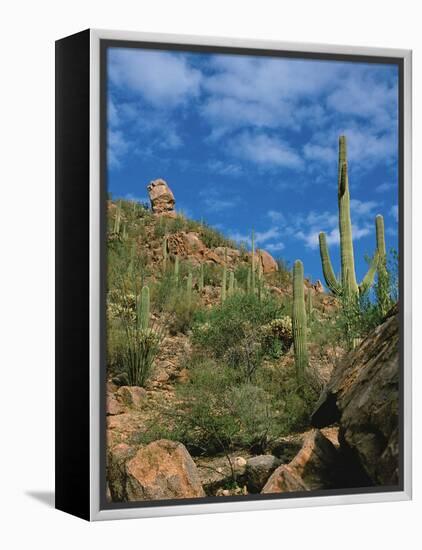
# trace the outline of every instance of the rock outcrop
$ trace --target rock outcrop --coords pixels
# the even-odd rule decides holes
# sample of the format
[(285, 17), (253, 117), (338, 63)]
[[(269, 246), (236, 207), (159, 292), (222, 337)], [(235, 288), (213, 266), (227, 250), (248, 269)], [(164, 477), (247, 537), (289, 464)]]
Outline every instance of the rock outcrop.
[(301, 450), (288, 464), (284, 464), (278, 467), (272, 474), (261, 491), (263, 494), (313, 490), (326, 488), (330, 488), (333, 484), (333, 473), (337, 470), (338, 458), (338, 452), (334, 445), (318, 430), (313, 430), (305, 434)]
[(260, 249), (258, 251), (259, 259), (260, 263), (261, 261), (262, 269), (264, 274), (272, 273), (278, 271), (278, 265), (274, 258), (271, 255), (271, 254), (264, 250)]
[(279, 466), (281, 461), (272, 455), (260, 455), (248, 459), (246, 463), (246, 477), (248, 490), (253, 493), (259, 493), (262, 489), (273, 471)]
[(157, 215), (164, 215), (172, 217), (176, 216), (175, 209), (175, 199), (171, 190), (165, 180), (161, 179), (151, 181), (151, 182), (147, 187), (153, 213)]
[(126, 464), (126, 494), (129, 501), (203, 497), (205, 493), (201, 484), (197, 468), (187, 450), (181, 443), (168, 440), (158, 440), (139, 450)]
[(339, 439), (341, 447), (353, 453), (374, 485), (397, 485), (399, 477), (399, 433), (399, 324), (397, 306), (389, 315), (382, 325), (378, 326), (361, 344), (353, 353), (347, 355), (343, 361), (334, 371), (329, 382), (318, 403), (312, 418), (313, 425), (317, 427), (327, 426), (337, 421), (340, 426)]

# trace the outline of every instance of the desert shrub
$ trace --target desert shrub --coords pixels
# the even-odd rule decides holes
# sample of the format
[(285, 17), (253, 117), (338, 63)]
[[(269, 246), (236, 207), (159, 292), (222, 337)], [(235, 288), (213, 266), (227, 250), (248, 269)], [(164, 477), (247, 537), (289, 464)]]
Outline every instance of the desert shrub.
[(204, 277), (204, 285), (219, 286), (221, 285), (222, 278), (222, 274), (223, 270), (221, 266), (215, 264), (211, 264), (203, 263)]
[(251, 381), (256, 370), (262, 362), (266, 352), (263, 342), (262, 326), (283, 315), (283, 307), (279, 302), (268, 296), (260, 300), (257, 296), (250, 294), (236, 293), (225, 300), (223, 304), (211, 310), (202, 312), (196, 316), (196, 322), (193, 328), (193, 335), (195, 343), (208, 351), (214, 359), (222, 360), (230, 366), (241, 371), (246, 379)]
[(215, 229), (205, 224), (202, 224), (200, 230), (200, 237), (204, 244), (209, 248), (225, 247), (230, 248), (237, 248), (236, 244), (233, 240), (226, 238), (222, 233)]
[(286, 315), (282, 317), (274, 319), (265, 325), (263, 325), (261, 330), (262, 334), (262, 344), (266, 354), (274, 358), (277, 358), (290, 349), (293, 341), (292, 321), (290, 316)]
[(253, 448), (266, 449), (270, 441), (279, 436), (282, 430), (282, 421), (278, 413), (279, 405), (272, 395), (264, 389), (247, 382), (239, 383), (234, 371), (221, 363), (217, 363), (209, 359), (197, 358), (189, 363), (190, 383), (177, 385), (176, 392), (177, 407), (165, 405), (158, 413), (161, 422), (154, 419), (149, 429), (143, 434), (139, 434), (140, 441), (149, 441), (155, 438), (165, 436), (183, 442), (192, 454), (205, 454), (210, 455), (221, 452), (227, 455), (236, 448)]

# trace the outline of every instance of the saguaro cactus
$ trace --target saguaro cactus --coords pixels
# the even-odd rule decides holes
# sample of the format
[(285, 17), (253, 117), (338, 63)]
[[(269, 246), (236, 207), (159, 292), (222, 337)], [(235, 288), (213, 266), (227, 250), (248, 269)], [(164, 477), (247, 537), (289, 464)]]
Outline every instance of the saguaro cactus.
[(163, 271), (165, 272), (167, 268), (168, 249), (167, 237), (164, 237), (163, 242), (162, 248), (163, 260)]
[(308, 366), (307, 337), (307, 321), (304, 294), (304, 273), (303, 264), (300, 260), (296, 260), (293, 269), (293, 296), (292, 319), (293, 339), (295, 360), (296, 374), (299, 382), (303, 381), (305, 371)]
[(350, 194), (349, 190), (347, 156), (346, 140), (345, 136), (340, 136), (339, 141), (338, 184), (339, 231), (340, 235), (341, 277), (339, 281), (334, 272), (330, 258), (325, 233), (321, 232), (319, 235), (320, 252), (324, 277), (327, 285), (334, 294), (338, 296), (344, 293), (350, 296), (357, 296), (367, 291), (372, 284), (377, 269), (378, 259), (378, 249), (375, 253), (367, 273), (359, 286), (356, 279), (350, 210)]
[(141, 298), (138, 307), (138, 325), (140, 329), (145, 333), (148, 329), (149, 325), (150, 307), (150, 294), (148, 286), (143, 286), (141, 293)]
[(222, 304), (225, 300), (227, 295), (227, 248), (225, 248), (224, 259), (224, 264), (222, 278), (221, 299)]
[(375, 288), (378, 306), (382, 315), (385, 315), (391, 307), (390, 286), (390, 279), (387, 267), (387, 260), (385, 240), (384, 229), (384, 218), (380, 215), (376, 215), (376, 225), (377, 247), (379, 256), (377, 274), (378, 280)]
[(230, 271), (229, 277), (228, 292), (228, 296), (232, 296), (234, 292), (235, 286), (235, 276), (233, 271)]
[(307, 303), (307, 314), (310, 319), (313, 313), (313, 302), (312, 293), (310, 288), (308, 288), (306, 297)]
[(255, 293), (255, 235), (254, 230), (252, 230), (251, 245), (252, 250), (251, 265), (251, 291), (254, 295)]
[(174, 276), (176, 284), (177, 286), (179, 279), (179, 258), (176, 254), (175, 258), (174, 269)]
[(122, 208), (121, 203), (121, 201), (119, 201), (116, 206), (116, 211), (114, 221), (114, 228), (113, 232), (118, 234), (120, 232), (121, 212)]
[(202, 292), (204, 288), (204, 265), (202, 262), (200, 266), (199, 281), (198, 285), (199, 287), (199, 291)]
[(187, 302), (189, 306), (191, 305), (192, 301), (192, 295), (193, 279), (192, 272), (189, 272), (187, 280), (187, 289), (186, 287), (187, 295)]

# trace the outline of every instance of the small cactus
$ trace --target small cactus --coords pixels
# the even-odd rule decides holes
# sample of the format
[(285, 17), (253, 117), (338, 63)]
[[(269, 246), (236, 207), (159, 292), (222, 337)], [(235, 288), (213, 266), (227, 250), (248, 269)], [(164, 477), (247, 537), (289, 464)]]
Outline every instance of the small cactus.
[(248, 294), (251, 293), (251, 269), (248, 269), (247, 275), (246, 288)]
[(380, 215), (376, 215), (376, 228), (377, 248), (379, 256), (378, 260), (377, 277), (377, 282), (375, 290), (378, 306), (382, 315), (385, 316), (390, 308), (392, 304), (390, 293), (390, 278), (387, 267), (387, 260), (385, 240), (384, 229), (384, 218)]
[(121, 215), (122, 205), (121, 201), (119, 201), (116, 206), (116, 210), (114, 222), (114, 233), (120, 234), (120, 231)]
[(180, 268), (179, 263), (179, 258), (176, 254), (175, 258), (174, 267), (174, 276), (176, 285), (178, 285), (179, 279), (179, 272)]
[(307, 314), (309, 318), (311, 318), (313, 314), (313, 301), (312, 292), (310, 288), (308, 288), (307, 293), (306, 300), (307, 298)]
[(165, 272), (167, 268), (168, 249), (167, 237), (164, 237), (163, 242), (162, 248), (163, 262), (163, 271)]
[(143, 332), (147, 331), (149, 326), (150, 306), (150, 294), (148, 286), (143, 286), (141, 293), (141, 298), (138, 307), (138, 326)]
[(251, 261), (251, 291), (254, 295), (255, 293), (255, 235), (254, 230), (252, 230), (251, 245), (252, 252)]
[(200, 293), (201, 292), (203, 291), (204, 287), (204, 281), (205, 277), (204, 270), (204, 265), (202, 262), (200, 266), (199, 280), (198, 285)]
[(304, 295), (304, 273), (303, 264), (300, 260), (296, 260), (293, 269), (293, 299), (292, 318), (293, 338), (295, 361), (296, 373), (298, 381), (302, 383), (308, 364), (307, 339), (307, 322)]
[(188, 305), (190, 306), (192, 302), (192, 297), (193, 279), (192, 272), (189, 272), (187, 280), (187, 285), (186, 289), (187, 301)]
[(228, 296), (232, 296), (234, 292), (235, 288), (235, 276), (233, 271), (230, 271), (229, 277), (228, 292)]

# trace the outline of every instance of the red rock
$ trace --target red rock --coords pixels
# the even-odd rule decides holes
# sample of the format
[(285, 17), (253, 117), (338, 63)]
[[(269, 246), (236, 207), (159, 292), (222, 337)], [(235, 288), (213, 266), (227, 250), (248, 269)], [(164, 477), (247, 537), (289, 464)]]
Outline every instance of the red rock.
[(175, 204), (175, 199), (173, 194), (167, 183), (162, 179), (158, 179), (151, 182), (147, 187), (151, 203), (151, 207), (154, 214), (160, 215), (175, 216), (175, 212), (174, 208)]
[(124, 408), (120, 402), (114, 397), (114, 395), (109, 394), (107, 395), (106, 404), (106, 409), (107, 415), (118, 415), (124, 412)]
[(167, 440), (158, 440), (139, 450), (133, 458), (127, 462), (126, 467), (127, 478), (126, 483), (127, 498), (131, 501), (153, 500), (164, 499), (201, 497), (205, 496), (196, 466), (185, 447), (180, 443)]
[(127, 405), (131, 406), (138, 407), (145, 401), (147, 394), (146, 390), (144, 388), (137, 386), (121, 386), (118, 390), (116, 394), (120, 401)]

